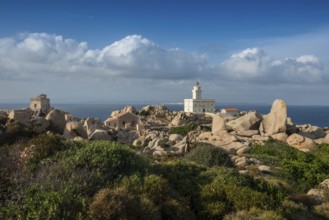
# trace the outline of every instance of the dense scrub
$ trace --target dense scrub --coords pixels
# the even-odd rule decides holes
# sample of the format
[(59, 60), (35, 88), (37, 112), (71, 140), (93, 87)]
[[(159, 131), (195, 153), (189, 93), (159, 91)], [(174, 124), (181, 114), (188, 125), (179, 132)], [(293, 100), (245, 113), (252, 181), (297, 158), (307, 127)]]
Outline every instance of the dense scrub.
[(282, 143), (270, 143), (265, 146), (256, 146), (251, 149), (252, 157), (256, 157), (266, 164), (277, 168), (275, 175), (277, 178), (287, 182), (290, 186), (289, 190), (293, 193), (305, 192), (317, 184), (325, 179), (329, 178), (329, 146), (324, 145), (320, 146), (318, 151), (310, 153), (305, 153), (293, 148), (286, 144)]
[(230, 161), (227, 153), (221, 149), (207, 144), (200, 144), (182, 159), (177, 159), (156, 163), (124, 145), (107, 141), (85, 141), (77, 142), (64, 140), (59, 136), (51, 134), (36, 135), (0, 145), (0, 219), (224, 219), (323, 219), (328, 211), (328, 203), (316, 207), (311, 201), (297, 199), (296, 194), (305, 192), (329, 176), (329, 146), (321, 146), (318, 152), (305, 154), (281, 143), (270, 143), (266, 146), (256, 146), (252, 148), (250, 156), (258, 158), (265, 163), (277, 168), (273, 174), (273, 179), (286, 183), (281, 185), (271, 179), (240, 174)]

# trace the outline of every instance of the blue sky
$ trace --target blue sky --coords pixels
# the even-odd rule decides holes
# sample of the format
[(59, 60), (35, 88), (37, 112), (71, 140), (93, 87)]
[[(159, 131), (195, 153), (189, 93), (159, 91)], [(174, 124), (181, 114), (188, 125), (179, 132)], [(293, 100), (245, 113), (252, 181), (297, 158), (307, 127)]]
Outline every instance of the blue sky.
[(218, 103), (270, 103), (276, 98), (284, 98), (288, 104), (318, 104), (329, 105), (329, 8), (329, 0), (251, 1), (177, 1), (167, 0), (116, 1), (84, 0), (32, 1), (1, 0), (0, 5), (0, 102), (20, 102), (43, 92), (58, 102), (179, 102), (191, 96), (191, 87), (197, 79), (201, 82), (205, 96), (216, 99)]

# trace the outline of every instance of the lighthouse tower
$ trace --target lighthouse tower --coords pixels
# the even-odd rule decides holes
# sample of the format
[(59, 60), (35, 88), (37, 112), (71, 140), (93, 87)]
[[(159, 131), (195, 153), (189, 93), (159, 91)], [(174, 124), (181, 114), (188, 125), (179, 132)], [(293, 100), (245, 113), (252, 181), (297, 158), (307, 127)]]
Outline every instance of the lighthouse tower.
[(194, 85), (192, 92), (192, 98), (195, 99), (201, 99), (201, 91), (202, 93), (201, 87), (198, 81), (197, 81), (196, 85)]
[(193, 86), (192, 93), (192, 99), (184, 99), (184, 111), (186, 112), (190, 112), (198, 114), (202, 114), (207, 112), (214, 113), (215, 111), (215, 100), (213, 99), (202, 99), (201, 95), (202, 91), (199, 82), (198, 82)]

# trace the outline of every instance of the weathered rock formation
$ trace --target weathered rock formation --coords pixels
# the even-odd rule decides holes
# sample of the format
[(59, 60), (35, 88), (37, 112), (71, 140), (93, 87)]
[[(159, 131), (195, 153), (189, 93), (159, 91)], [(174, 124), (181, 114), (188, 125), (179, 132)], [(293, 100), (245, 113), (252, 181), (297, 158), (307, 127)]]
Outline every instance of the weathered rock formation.
[(9, 120), (17, 122), (23, 125), (28, 126), (30, 123), (31, 118), (33, 114), (33, 111), (29, 109), (22, 109), (20, 110), (12, 110), (9, 114), (8, 116)]
[(225, 120), (220, 116), (212, 113), (206, 113), (206, 115), (212, 118), (212, 132), (214, 133), (218, 131), (226, 130), (225, 124)]
[(109, 135), (107, 131), (99, 129), (96, 129), (89, 139), (92, 140), (112, 140), (111, 136)]
[(102, 124), (100, 120), (101, 119), (89, 118), (88, 118), (84, 121), (83, 126), (87, 133), (89, 139), (93, 133), (94, 133), (96, 129), (100, 129), (102, 125)]
[(243, 131), (241, 132), (252, 130), (258, 130), (260, 123), (262, 120), (262, 116), (258, 114), (255, 112), (250, 112), (234, 120), (232, 120), (226, 123), (226, 127), (235, 131), (239, 132)]
[(269, 114), (265, 116), (260, 126), (260, 132), (262, 135), (266, 135), (268, 136), (279, 133), (286, 132), (287, 118), (287, 109), (285, 101), (281, 99), (278, 99), (273, 102), (271, 110)]
[(88, 138), (87, 133), (84, 129), (82, 124), (79, 122), (67, 122), (64, 130), (63, 135), (66, 139), (73, 139), (77, 137), (83, 137), (81, 138), (86, 139)]
[(293, 134), (287, 138), (287, 143), (291, 146), (296, 148), (302, 151), (306, 152), (310, 150), (316, 150), (317, 148), (316, 144), (312, 139), (305, 137), (302, 136), (298, 134)]
[(47, 120), (48, 120), (50, 124), (48, 129), (54, 132), (61, 134), (63, 134), (66, 123), (65, 116), (65, 112), (62, 111), (58, 109), (55, 109), (53, 110), (47, 114), (46, 119)]

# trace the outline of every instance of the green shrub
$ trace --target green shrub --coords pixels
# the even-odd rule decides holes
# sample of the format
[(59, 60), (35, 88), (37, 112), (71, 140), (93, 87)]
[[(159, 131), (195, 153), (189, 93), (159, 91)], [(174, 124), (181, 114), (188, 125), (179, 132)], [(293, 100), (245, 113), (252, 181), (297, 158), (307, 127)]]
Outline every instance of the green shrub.
[(19, 141), (28, 139), (29, 138), (33, 137), (34, 134), (35, 136), (35, 132), (29, 127), (27, 127), (17, 122), (11, 122), (6, 124), (6, 128), (4, 134), (0, 136), (0, 146), (3, 144), (12, 144)]
[(99, 191), (94, 197), (93, 201), (90, 206), (90, 211), (92, 219), (155, 219), (159, 219), (159, 212), (156, 206), (146, 197), (142, 195), (139, 196), (131, 194), (126, 188), (120, 187), (112, 189), (106, 188)]
[(159, 204), (166, 200), (168, 196), (169, 190), (169, 185), (166, 179), (163, 178), (163, 177), (152, 174), (153, 175), (146, 176), (144, 179), (144, 190), (147, 195), (155, 204)]
[(190, 209), (189, 204), (185, 201), (177, 199), (170, 198), (163, 203), (161, 207), (161, 218), (163, 219), (170, 220), (174, 220), (178, 219), (183, 220), (195, 219), (195, 215), (194, 214)]
[(262, 220), (280, 220), (284, 219), (284, 217), (276, 212), (275, 211), (271, 211), (263, 210), (255, 208), (250, 209), (252, 210), (246, 211), (239, 211), (235, 213), (229, 214), (224, 217), (224, 220), (231, 220), (244, 219), (249, 220), (253, 219)]
[(292, 186), (291, 189), (295, 192), (304, 192), (316, 185), (325, 179), (329, 177), (329, 164), (326, 158), (329, 158), (328, 153), (328, 149), (324, 146), (322, 146), (322, 152), (306, 153), (300, 151), (292, 147), (282, 143), (274, 143), (269, 146), (256, 146), (252, 148), (250, 152), (252, 157), (256, 157), (266, 164), (272, 166), (279, 167), (278, 171), (273, 173), (278, 177), (284, 180), (288, 180)]
[(146, 117), (150, 115), (151, 113), (151, 111), (141, 110), (139, 113), (140, 116), (142, 116)]
[(23, 206), (20, 211), (16, 210), (18, 219), (79, 219), (87, 217), (86, 207), (86, 200), (82, 197), (73, 193), (69, 188), (64, 189), (60, 191), (54, 191), (44, 186), (43, 187), (36, 185), (28, 188), (27, 189), (24, 197)]
[(62, 150), (66, 147), (65, 146), (60, 137), (52, 134), (42, 134), (33, 138), (28, 142), (28, 146), (26, 149), (27, 155), (27, 159), (26, 164), (29, 169), (32, 170), (36, 169), (43, 159), (45, 159), (52, 156), (58, 151)]
[(185, 159), (190, 160), (208, 167), (215, 166), (233, 166), (233, 164), (228, 154), (224, 149), (208, 144), (204, 143), (200, 144), (193, 150), (189, 153), (185, 155)]
[(191, 124), (187, 124), (182, 126), (177, 127), (173, 127), (169, 130), (169, 134), (179, 134), (183, 136), (185, 136), (191, 131), (196, 129), (197, 127), (197, 125), (193, 123), (189, 123)]
[(146, 173), (148, 165), (146, 160), (142, 157), (136, 154), (137, 153), (127, 146), (115, 142), (103, 141), (94, 141), (92, 142), (83, 142), (83, 147), (77, 149), (75, 153), (65, 158), (62, 162), (63, 169), (69, 173), (68, 180), (80, 185), (77, 185), (79, 189), (90, 195), (92, 195), (102, 187), (110, 183), (114, 183), (114, 181), (123, 177), (135, 174), (139, 174), (143, 175)]

